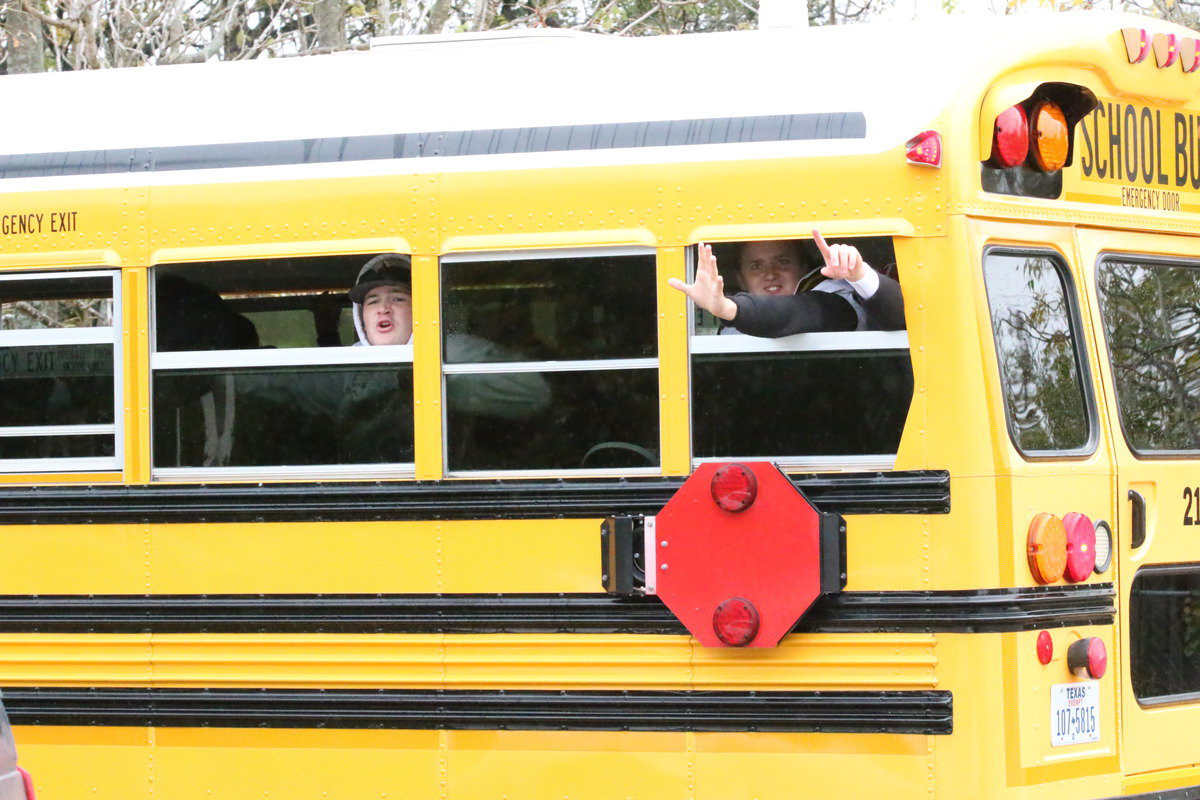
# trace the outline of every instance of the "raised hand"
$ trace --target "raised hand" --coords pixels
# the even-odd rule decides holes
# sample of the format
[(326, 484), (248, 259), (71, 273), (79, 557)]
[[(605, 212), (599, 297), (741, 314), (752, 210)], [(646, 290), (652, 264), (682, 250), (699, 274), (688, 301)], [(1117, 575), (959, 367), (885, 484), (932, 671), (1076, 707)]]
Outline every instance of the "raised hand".
[(699, 306), (721, 319), (727, 321), (733, 320), (737, 313), (737, 305), (724, 294), (724, 283), (717, 266), (717, 261), (709, 245), (701, 243), (697, 247), (698, 254), (694, 284), (687, 284), (675, 278), (668, 279), (669, 285), (685, 294)]
[(813, 238), (824, 260), (824, 265), (821, 270), (822, 274), (831, 279), (844, 279), (852, 281), (859, 281), (864, 277), (869, 266), (863, 259), (857, 248), (852, 245), (840, 244), (829, 246), (820, 233), (814, 229)]

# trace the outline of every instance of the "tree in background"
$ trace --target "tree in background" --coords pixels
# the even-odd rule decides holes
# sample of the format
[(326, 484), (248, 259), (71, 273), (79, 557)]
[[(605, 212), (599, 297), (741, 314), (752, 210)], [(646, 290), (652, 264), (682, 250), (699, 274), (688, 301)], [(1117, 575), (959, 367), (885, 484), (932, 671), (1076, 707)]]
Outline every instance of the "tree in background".
[[(365, 48), (373, 37), (532, 27), (559, 27), (636, 36), (740, 29), (758, 26), (758, 0), (0, 0), (0, 74), (242, 59), (285, 56)], [(806, 3), (810, 25), (853, 23), (890, 12), (906, 17), (905, 7), (933, 9), (934, 13), (954, 12), (976, 0), (791, 0)], [(993, 13), (1016, 13), (1028, 7), (1126, 7), (1194, 27), (1200, 22), (1200, 0), (985, 0)]]

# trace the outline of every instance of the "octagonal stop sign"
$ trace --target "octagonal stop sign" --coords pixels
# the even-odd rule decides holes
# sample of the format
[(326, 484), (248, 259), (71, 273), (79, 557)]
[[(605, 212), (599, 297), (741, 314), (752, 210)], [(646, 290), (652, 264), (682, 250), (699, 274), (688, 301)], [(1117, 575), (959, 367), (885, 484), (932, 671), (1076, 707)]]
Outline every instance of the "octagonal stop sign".
[(724, 510), (714, 498), (713, 477), (722, 464), (702, 464), (655, 517), (653, 547), (654, 583), (658, 597), (704, 646), (725, 646), (714, 627), (717, 608), (731, 599), (741, 614), (757, 612), (758, 632), (745, 645), (752, 647), (774, 647), (823, 592), (838, 591), (844, 584), (844, 524), (838, 514), (820, 514), (774, 463), (749, 462), (738, 465), (752, 472), (758, 488), (751, 503), (740, 511)]

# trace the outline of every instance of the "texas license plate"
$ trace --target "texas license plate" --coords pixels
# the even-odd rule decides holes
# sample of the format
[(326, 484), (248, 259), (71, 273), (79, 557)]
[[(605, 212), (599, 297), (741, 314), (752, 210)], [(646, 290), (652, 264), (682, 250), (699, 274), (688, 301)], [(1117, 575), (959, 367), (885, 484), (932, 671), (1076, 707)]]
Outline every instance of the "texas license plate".
[(1050, 726), (1053, 747), (1098, 741), (1100, 737), (1099, 716), (1099, 684), (1095, 681), (1052, 685), (1051, 689)]

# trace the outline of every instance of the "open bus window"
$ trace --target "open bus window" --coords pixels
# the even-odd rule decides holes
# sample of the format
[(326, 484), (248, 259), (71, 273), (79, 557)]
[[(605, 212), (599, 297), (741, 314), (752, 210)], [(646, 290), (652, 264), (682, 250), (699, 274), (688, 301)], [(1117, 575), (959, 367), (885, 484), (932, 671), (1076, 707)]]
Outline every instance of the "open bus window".
[(1135, 695), (1142, 706), (1200, 700), (1200, 565), (1191, 564), (1171, 567), (1155, 567), (1139, 570), (1134, 578), (1130, 592), (1131, 681)]
[(447, 467), (453, 472), (658, 468), (659, 456), (655, 258), (652, 250), (638, 248), (451, 256), (442, 259), (443, 346)]
[[(858, 466), (864, 468), (888, 468), (893, 463), (912, 397), (913, 379), (905, 330), (850, 330), (820, 331), (772, 339), (743, 335), (696, 307), (690, 346), (693, 414), (693, 457), (697, 460), (760, 458), (774, 460), (785, 466)], [(796, 253), (798, 292), (811, 291), (825, 279), (820, 273), (823, 260), (811, 239), (769, 243)], [(881, 274), (895, 280), (893, 243), (886, 237), (848, 239)], [(738, 269), (746, 241), (713, 246), (728, 294), (745, 290)], [(856, 314), (848, 314), (851, 327)]]
[(413, 436), (411, 346), (353, 347), (358, 340), (347, 292), (372, 254), (163, 265), (154, 270), (155, 351), (151, 359), (154, 374), (153, 463), (159, 477), (187, 477), (196, 471), (217, 468), (233, 474), (304, 474), (304, 467), (322, 467), (321, 473), (395, 474), (412, 472)]
[(1028, 456), (1082, 454), (1088, 449), (1093, 437), (1087, 390), (1081, 376), (1087, 374), (1083, 366), (1075, 305), (1065, 266), (1057, 256), (1047, 253), (1017, 253), (993, 251), (984, 255), (984, 275), (1010, 435), (1017, 449)]
[(1138, 454), (1169, 454), (1200, 451), (1200, 386), (1195, 375), (1200, 363), (1200, 264), (1152, 262), (1110, 257), (1101, 261), (1098, 271), (1100, 298), (1122, 428), (1129, 446)]
[(0, 275), (0, 432), (0, 471), (101, 470), (119, 469), (118, 418), (120, 383), (116, 378), (119, 353), (119, 275), (114, 272), (60, 273)]

